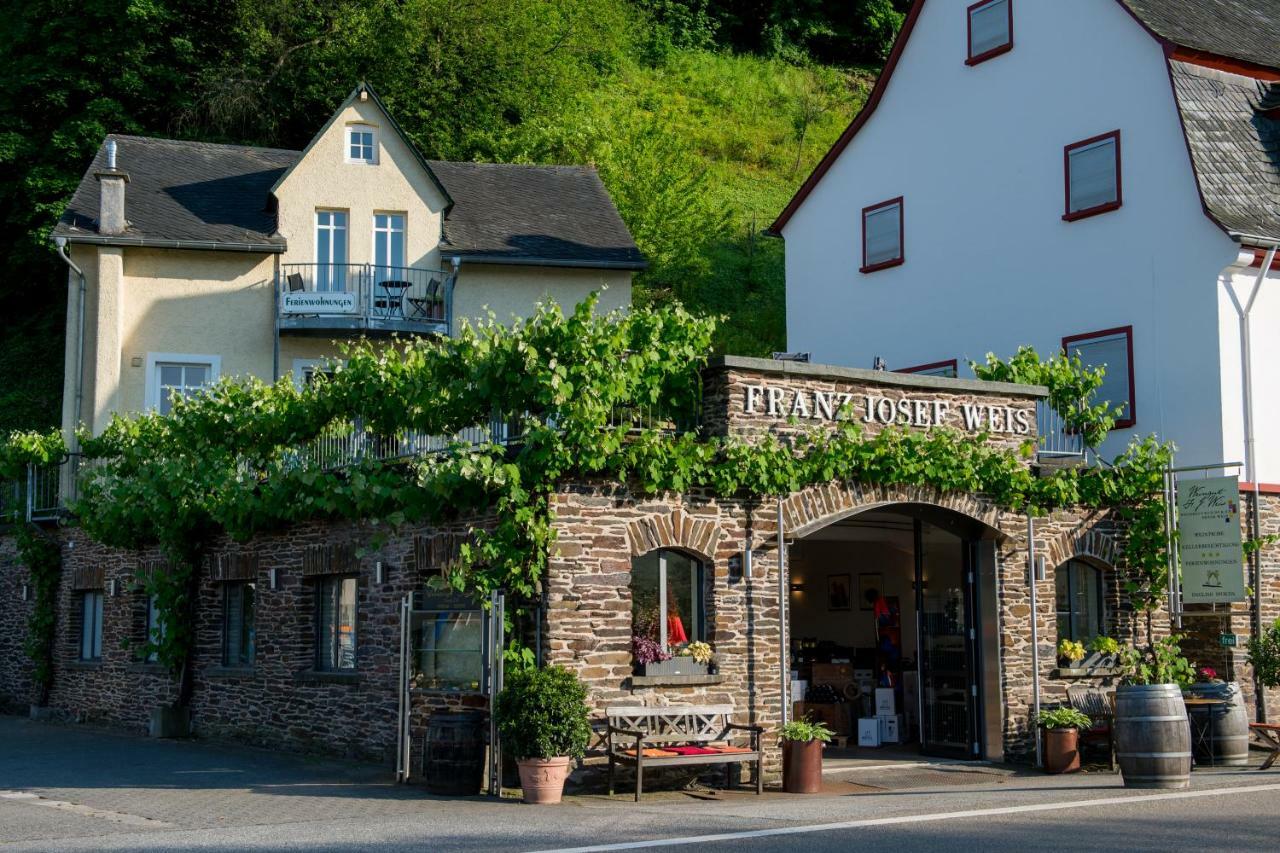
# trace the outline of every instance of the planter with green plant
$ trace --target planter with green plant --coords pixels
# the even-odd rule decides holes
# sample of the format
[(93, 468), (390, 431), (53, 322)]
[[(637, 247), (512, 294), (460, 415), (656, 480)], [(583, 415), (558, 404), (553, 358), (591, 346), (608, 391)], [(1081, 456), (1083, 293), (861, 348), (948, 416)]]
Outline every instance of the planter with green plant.
[(1043, 748), (1043, 760), (1046, 771), (1052, 774), (1075, 772), (1080, 771), (1079, 736), (1080, 730), (1089, 728), (1093, 721), (1086, 715), (1068, 706), (1040, 711), (1036, 719), (1037, 725), (1044, 729)]
[(1085, 647), (1082, 643), (1068, 639), (1062, 639), (1057, 646), (1058, 661), (1061, 668), (1076, 668), (1086, 655)]
[(512, 671), (496, 702), (495, 713), (502, 750), (517, 762), (525, 802), (541, 804), (560, 803), (572, 760), (584, 754), (591, 732), (586, 688), (574, 673), (562, 667)]
[(1116, 639), (1106, 636), (1099, 636), (1090, 641), (1089, 649), (1092, 654), (1084, 661), (1087, 668), (1097, 670), (1109, 670), (1117, 668), (1120, 664), (1121, 645)]
[(1192, 753), (1189, 723), (1181, 689), (1194, 681), (1195, 669), (1181, 653), (1180, 637), (1175, 635), (1157, 640), (1143, 648), (1125, 647), (1120, 654), (1124, 674), (1116, 692), (1115, 719), (1116, 755), (1126, 788), (1189, 788)]
[(780, 731), (783, 756), (783, 787), (785, 792), (803, 794), (819, 793), (822, 785), (822, 755), (823, 745), (831, 740), (835, 733), (822, 722), (813, 722), (808, 717), (785, 724)]

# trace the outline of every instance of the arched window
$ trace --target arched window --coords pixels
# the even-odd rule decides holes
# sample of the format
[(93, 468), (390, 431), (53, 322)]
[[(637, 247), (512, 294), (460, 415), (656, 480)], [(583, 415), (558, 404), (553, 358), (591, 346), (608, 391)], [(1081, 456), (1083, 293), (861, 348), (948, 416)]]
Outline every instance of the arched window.
[(1079, 560), (1071, 560), (1057, 567), (1055, 576), (1057, 628), (1059, 640), (1068, 639), (1087, 644), (1095, 637), (1104, 634), (1104, 613), (1101, 571), (1089, 564)]
[(703, 566), (698, 560), (679, 552), (661, 549), (633, 559), (631, 580), (633, 635), (650, 638), (670, 650), (689, 642), (705, 640), (706, 632), (703, 595)]

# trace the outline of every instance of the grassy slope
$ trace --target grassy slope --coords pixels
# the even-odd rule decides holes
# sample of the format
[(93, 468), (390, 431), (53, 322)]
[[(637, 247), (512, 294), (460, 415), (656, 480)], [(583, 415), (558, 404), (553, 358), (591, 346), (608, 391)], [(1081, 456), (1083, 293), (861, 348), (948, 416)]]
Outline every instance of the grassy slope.
[(634, 110), (660, 114), (684, 136), (707, 164), (712, 200), (732, 212), (733, 236), (707, 248), (713, 269), (686, 298), (693, 308), (729, 315), (716, 344), (719, 351), (760, 356), (785, 346), (785, 308), (782, 240), (760, 237), (864, 102), (876, 71), (866, 68), (843, 70), (819, 66), (803, 68), (775, 59), (702, 51), (679, 51), (660, 67), (631, 67), (623, 70), (597, 97), (628, 105)]

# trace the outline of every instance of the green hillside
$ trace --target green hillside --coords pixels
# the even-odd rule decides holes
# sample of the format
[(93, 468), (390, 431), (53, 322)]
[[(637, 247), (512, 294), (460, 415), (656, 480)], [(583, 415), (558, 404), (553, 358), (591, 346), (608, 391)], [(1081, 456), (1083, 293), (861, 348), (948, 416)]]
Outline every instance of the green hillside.
[(0, 327), (0, 430), (49, 426), (60, 418), (66, 271), (49, 246), (48, 231), (105, 133), (116, 132), (301, 148), (357, 80), (372, 82), (427, 157), (460, 160), (595, 164), (651, 265), (636, 281), (638, 302), (682, 301), (696, 310), (728, 316), (716, 348), (741, 354), (762, 354), (784, 346), (782, 243), (760, 235), (860, 106), (905, 8), (906, 0), (739, 0), (295, 0), (32, 0), (7, 6), (0, 59), (0, 254), (8, 268), (0, 284), (0, 299), (9, 308)]

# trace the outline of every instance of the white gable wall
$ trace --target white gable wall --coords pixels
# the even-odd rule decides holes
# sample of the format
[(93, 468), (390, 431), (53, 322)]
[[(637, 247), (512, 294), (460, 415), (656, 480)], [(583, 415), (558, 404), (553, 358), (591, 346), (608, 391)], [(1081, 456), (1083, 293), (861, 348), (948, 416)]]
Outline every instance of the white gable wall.
[[(981, 360), (989, 350), (1007, 356), (1026, 343), (1044, 354), (1058, 350), (1063, 336), (1133, 325), (1137, 429), (1112, 435), (1103, 452), (1120, 452), (1132, 433), (1157, 433), (1177, 440), (1184, 462), (1221, 459), (1218, 274), (1236, 258), (1237, 248), (1202, 212), (1161, 49), (1115, 0), (1014, 0), (1014, 50), (1004, 55), (966, 67), (966, 0), (928, 0), (878, 108), (786, 226), (788, 349), (812, 351), (815, 361), (869, 368), (878, 354), (894, 369), (952, 358)], [(1116, 212), (1064, 223), (1063, 146), (1120, 128), (1124, 206)], [(905, 264), (861, 275), (861, 209), (900, 195), (905, 197)]]

